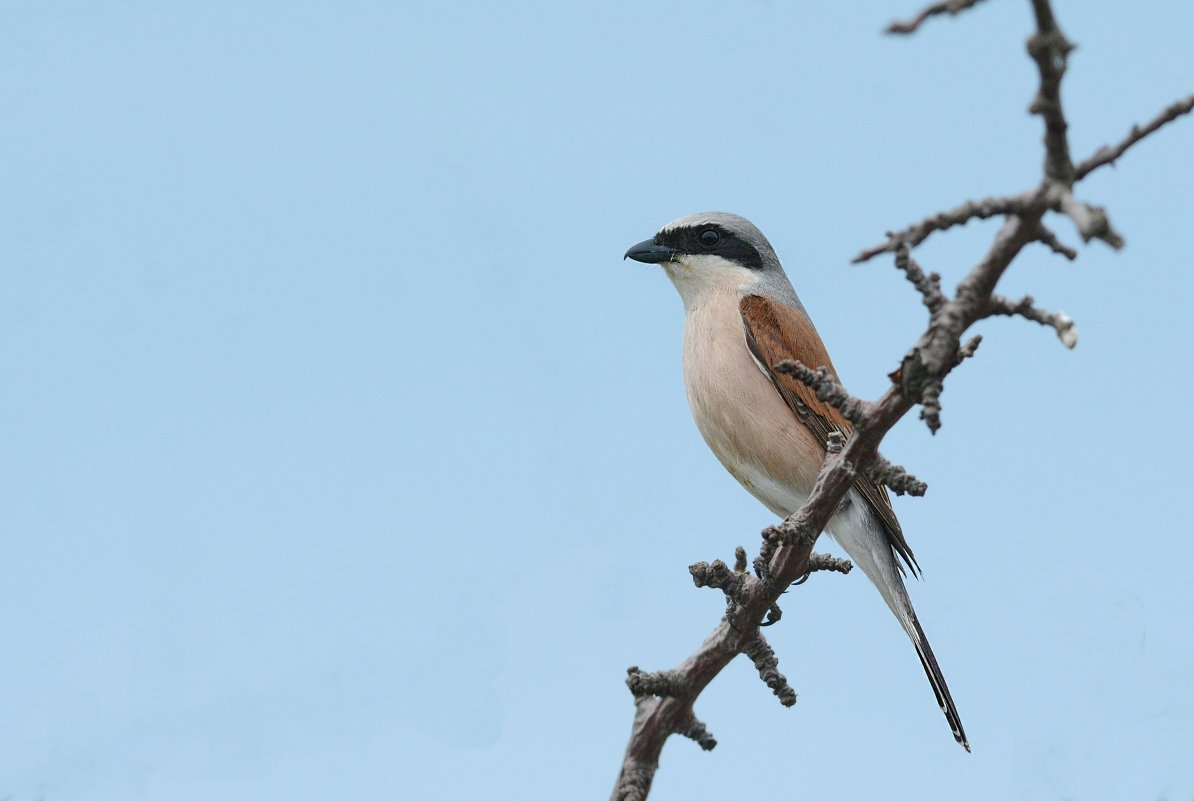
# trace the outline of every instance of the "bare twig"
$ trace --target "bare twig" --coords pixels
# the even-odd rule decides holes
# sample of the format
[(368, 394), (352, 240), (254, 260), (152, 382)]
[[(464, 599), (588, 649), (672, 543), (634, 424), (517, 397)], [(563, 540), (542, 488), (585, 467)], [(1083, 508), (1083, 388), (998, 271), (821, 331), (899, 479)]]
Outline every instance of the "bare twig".
[(926, 275), (916, 261), (911, 258), (908, 244), (901, 241), (896, 250), (895, 263), (896, 267), (901, 270), (922, 295), (924, 305), (929, 309), (930, 313), (934, 313), (946, 303), (947, 299), (941, 288), (941, 276), (934, 272)]
[(710, 734), (705, 725), (694, 716), (693, 716), (686, 727), (676, 733), (695, 741), (703, 750), (708, 751), (713, 750), (717, 744), (716, 739)]
[(758, 670), (760, 677), (779, 699), (781, 704), (785, 706), (792, 706), (796, 703), (797, 697), (796, 693), (788, 683), (786, 678), (778, 670), (778, 661), (773, 650), (762, 635), (756, 630), (753, 636), (745, 640), (741, 646), (741, 652), (749, 658)]
[(1111, 226), (1105, 210), (1080, 201), (1067, 189), (1060, 192), (1058, 203), (1058, 210), (1070, 217), (1085, 243), (1095, 238), (1103, 241), (1114, 249), (1121, 249), (1125, 241)]
[(973, 357), (982, 341), (981, 335), (975, 335), (960, 347), (957, 360), (957, 364), (968, 358)]
[(1194, 93), (1174, 103), (1165, 109), (1155, 118), (1143, 127), (1134, 125), (1127, 136), (1114, 146), (1102, 146), (1092, 156), (1075, 166), (1075, 180), (1080, 180), (1097, 168), (1108, 164), (1112, 164), (1132, 146), (1165, 125), (1194, 110)]
[(1077, 345), (1078, 335), (1074, 321), (1062, 311), (1051, 312), (1034, 307), (1034, 299), (1029, 295), (1016, 302), (1000, 295), (992, 295), (989, 300), (987, 309), (984, 316), (1020, 316), (1054, 329), (1063, 345), (1071, 349)]
[(876, 455), (871, 464), (864, 470), (864, 474), (881, 484), (886, 485), (897, 495), (909, 494), (915, 496), (923, 496), (927, 490), (927, 484), (907, 472), (903, 467), (893, 464), (880, 455)]
[(810, 556), (809, 565), (809, 572), (827, 571), (836, 572), (843, 574), (847, 574), (853, 569), (853, 565), (851, 561), (847, 559), (830, 556), (832, 555), (815, 553)]
[(983, 0), (947, 0), (927, 7), (914, 18), (905, 22), (894, 21), (888, 25), (884, 32), (891, 34), (910, 34), (916, 31), (922, 23), (931, 17), (944, 14), (955, 15), (977, 4)]
[(1054, 232), (1042, 224), (1040, 224), (1037, 234), (1037, 240), (1048, 247), (1054, 252), (1059, 254), (1072, 261), (1076, 259), (1078, 255), (1077, 251), (1067, 246), (1059, 240)]
[(636, 665), (627, 669), (628, 674), (626, 682), (632, 693), (636, 696), (652, 695), (662, 697), (676, 696), (681, 685), (681, 678), (673, 671), (661, 671), (654, 673), (643, 672)]
[[(1035, 217), (1042, 233), (1034, 237), (1068, 258), (1076, 257), (1076, 252), (1060, 243), (1052, 233), (1039, 222), (1041, 214), (1050, 210), (1064, 214), (1071, 219), (1084, 241), (1098, 238), (1117, 250), (1123, 246), (1123, 238), (1112, 229), (1104, 210), (1076, 199), (1071, 189), (1065, 184), (1046, 179), (1037, 189), (1019, 195), (965, 203), (950, 211), (941, 213), (898, 232), (888, 232), (888, 242), (863, 250), (853, 258), (852, 263), (861, 263), (883, 253), (898, 252), (901, 247), (913, 247), (921, 243), (933, 233), (976, 219), (984, 219), (999, 214), (1027, 219)], [(905, 269), (901, 262), (897, 262), (898, 267)]]
[(728, 597), (734, 598), (741, 588), (744, 574), (732, 571), (722, 560), (716, 560), (712, 563), (699, 562), (690, 566), (689, 570), (696, 587), (709, 587), (722, 590)]
[(881, 254), (896, 251), (900, 245), (917, 246), (933, 233), (966, 223), (973, 219), (986, 219), (997, 216), (1022, 213), (1033, 210), (1035, 206), (1043, 202), (1043, 196), (1035, 191), (1013, 196), (987, 198), (979, 201), (968, 201), (953, 209), (937, 214), (898, 232), (888, 232), (888, 242), (863, 250), (852, 259), (852, 263), (861, 263)]
[[(1111, 228), (1104, 210), (1076, 199), (1069, 185), (1046, 178), (1040, 187), (1019, 195), (964, 203), (952, 210), (935, 215), (898, 232), (889, 232), (887, 242), (864, 250), (853, 258), (852, 263), (861, 263), (883, 253), (898, 252), (901, 247), (915, 247), (934, 233), (976, 219), (985, 219), (994, 215), (1017, 216), (1025, 219), (1036, 218), (1041, 231), (1035, 238), (1071, 259), (1077, 256), (1076, 252), (1060, 243), (1052, 233), (1038, 221), (1045, 211), (1054, 211), (1069, 216), (1085, 242), (1097, 237), (1117, 250), (1123, 246), (1123, 238)], [(905, 270), (901, 262), (896, 265)]]
[[(1038, 21), (1038, 32), (1029, 40), (1028, 51), (1038, 65), (1041, 81), (1029, 111), (1041, 115), (1045, 122), (1045, 179), (1037, 188), (1021, 194), (966, 202), (950, 210), (936, 214), (897, 232), (888, 232), (886, 243), (865, 249), (853, 258), (852, 263), (861, 263), (883, 253), (896, 252), (903, 244), (914, 248), (934, 233), (965, 224), (971, 220), (1004, 215), (1034, 216), (1047, 209), (1069, 216), (1085, 243), (1097, 238), (1115, 249), (1121, 249), (1125, 240), (1112, 227), (1104, 209), (1077, 200), (1071, 186), (1097, 168), (1113, 163), (1131, 147), (1160, 128), (1194, 110), (1194, 94), (1170, 105), (1143, 127), (1133, 126), (1127, 137), (1115, 145), (1102, 147), (1090, 157), (1076, 165), (1071, 162), (1066, 134), (1068, 127), (1061, 105), (1060, 86), (1068, 55), (1074, 48), (1057, 27), (1047, 0), (1032, 0)], [(1051, 231), (1043, 226), (1037, 239), (1058, 253), (1073, 261), (1078, 252), (1061, 243)]]
[(940, 417), (941, 411), (940, 395), (943, 390), (943, 382), (934, 380), (927, 383), (924, 388), (922, 395), (920, 418), (925, 422), (931, 433), (935, 434), (942, 426)]

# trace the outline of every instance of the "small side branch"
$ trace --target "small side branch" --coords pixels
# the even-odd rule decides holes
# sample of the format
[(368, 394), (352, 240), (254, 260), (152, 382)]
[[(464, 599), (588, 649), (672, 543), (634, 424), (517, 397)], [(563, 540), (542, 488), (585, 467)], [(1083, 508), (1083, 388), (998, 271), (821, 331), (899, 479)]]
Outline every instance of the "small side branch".
[(716, 560), (712, 563), (700, 562), (690, 565), (689, 571), (696, 587), (709, 587), (719, 589), (732, 601), (737, 599), (741, 588), (743, 573), (731, 570), (722, 560)]
[(665, 670), (653, 673), (645, 672), (636, 666), (632, 666), (626, 670), (628, 674), (626, 681), (628, 687), (636, 697), (644, 696), (675, 697), (681, 694), (682, 678), (674, 671)]
[(1155, 118), (1143, 127), (1133, 125), (1128, 135), (1114, 146), (1105, 146), (1096, 151), (1092, 156), (1075, 166), (1075, 180), (1080, 180), (1094, 170), (1105, 165), (1112, 164), (1132, 146), (1165, 125), (1194, 110), (1194, 93), (1174, 103), (1165, 109)]
[[(811, 553), (807, 565), (806, 577), (816, 572), (835, 572), (847, 575), (853, 568), (853, 564), (850, 560), (821, 553)], [(764, 548), (754, 563), (755, 568), (761, 580), (766, 580), (768, 560), (774, 555), (774, 550), (779, 547), (777, 540), (765, 542)], [(803, 583), (802, 579), (793, 583)], [(774, 611), (778, 612), (778, 607), (774, 607)]]
[(1059, 254), (1072, 261), (1077, 258), (1078, 253), (1075, 249), (1071, 248), (1060, 241), (1054, 232), (1042, 224), (1040, 224), (1037, 233), (1037, 240), (1048, 247), (1055, 253)]
[(782, 705), (790, 707), (796, 703), (797, 695), (784, 676), (777, 670), (778, 660), (773, 650), (762, 635), (756, 631), (753, 636), (743, 641), (740, 648), (741, 652), (749, 658), (755, 666), (761, 678), (779, 699)]
[(988, 198), (977, 201), (968, 201), (950, 210), (939, 213), (897, 232), (888, 232), (888, 242), (862, 251), (852, 259), (852, 263), (862, 263), (881, 254), (896, 251), (902, 244), (913, 248), (926, 240), (932, 233), (965, 224), (973, 219), (986, 219), (1002, 215), (1028, 213), (1043, 209), (1041, 192), (1035, 190), (1020, 195)]
[(931, 314), (938, 310), (948, 301), (941, 287), (941, 276), (935, 272), (926, 275), (917, 262), (911, 258), (909, 244), (901, 242), (896, 250), (895, 261), (896, 267), (905, 273), (908, 279), (922, 295), (924, 305), (928, 308)]
[(960, 347), (955, 365), (956, 366), (966, 359), (973, 357), (982, 341), (982, 336), (976, 334)]
[(895, 21), (889, 24), (885, 30), (887, 34), (906, 35), (914, 32), (929, 18), (945, 14), (955, 15), (977, 4), (983, 0), (948, 0), (929, 6), (914, 18), (905, 22)]
[(677, 733), (696, 742), (704, 751), (711, 751), (716, 747), (717, 743), (716, 739), (711, 735), (704, 724), (693, 715), (686, 725), (681, 729), (677, 731)]
[(924, 421), (933, 435), (941, 428), (941, 409), (940, 396), (943, 390), (943, 381), (934, 379), (927, 381), (922, 391), (920, 418)]
[(1124, 246), (1124, 239), (1111, 225), (1105, 209), (1080, 201), (1068, 189), (1060, 192), (1057, 204), (1057, 210), (1071, 218), (1084, 242), (1088, 242), (1092, 239), (1099, 239), (1118, 251)]
[(823, 554), (815, 553), (810, 556), (809, 563), (809, 572), (827, 571), (848, 574), (853, 568), (853, 564), (849, 559), (838, 558), (828, 554)]
[(893, 464), (880, 455), (876, 455), (873, 462), (864, 470), (866, 475), (879, 483), (887, 486), (898, 496), (908, 494), (919, 497), (924, 495), (927, 490), (927, 484), (907, 472), (903, 467)]
[(1077, 345), (1078, 337), (1075, 321), (1063, 312), (1051, 312), (1036, 307), (1032, 296), (1026, 296), (1017, 302), (1000, 295), (992, 295), (988, 302), (984, 317), (997, 316), (1019, 316), (1054, 329), (1063, 345), (1071, 349)]

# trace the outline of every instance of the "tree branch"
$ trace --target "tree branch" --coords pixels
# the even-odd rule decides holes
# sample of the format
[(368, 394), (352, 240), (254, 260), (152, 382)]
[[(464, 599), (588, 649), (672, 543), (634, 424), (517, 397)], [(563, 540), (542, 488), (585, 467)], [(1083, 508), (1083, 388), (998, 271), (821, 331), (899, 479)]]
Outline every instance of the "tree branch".
[(977, 4), (983, 0), (948, 0), (929, 6), (914, 18), (905, 22), (892, 21), (884, 31), (889, 34), (906, 35), (915, 32), (921, 24), (931, 17), (944, 14), (955, 15)]
[(1090, 157), (1075, 166), (1075, 180), (1080, 180), (1099, 167), (1113, 163), (1132, 146), (1165, 125), (1194, 110), (1194, 93), (1174, 103), (1161, 112), (1157, 117), (1143, 127), (1133, 126), (1128, 135), (1120, 142), (1113, 146), (1103, 146)]
[(1055, 233), (1044, 225), (1041, 224), (1037, 233), (1037, 241), (1047, 246), (1054, 252), (1059, 254), (1072, 261), (1076, 259), (1078, 255), (1077, 251), (1067, 246), (1058, 239)]
[(862, 251), (852, 259), (852, 263), (861, 263), (881, 254), (895, 251), (902, 245), (914, 247), (920, 244), (935, 232), (965, 224), (974, 219), (986, 219), (997, 216), (1030, 212), (1044, 201), (1035, 190), (1021, 195), (989, 198), (977, 201), (968, 201), (953, 209), (939, 213), (895, 233), (887, 232), (888, 242)]
[[(1096, 168), (1111, 163), (1141, 139), (1194, 108), (1194, 95), (1174, 104), (1143, 128), (1134, 127), (1120, 144), (1103, 148), (1076, 166), (1071, 161), (1060, 88), (1072, 44), (1063, 36), (1047, 0), (1031, 0), (1037, 28), (1027, 47), (1038, 69), (1038, 86), (1030, 110), (1043, 118), (1045, 154), (1040, 184), (1018, 195), (968, 202), (888, 236), (885, 243), (861, 252), (853, 261), (865, 261), (881, 253), (894, 252), (896, 264), (919, 291), (929, 312), (929, 324), (891, 376), (892, 384), (880, 398), (869, 403), (850, 396), (830, 374), (790, 361), (772, 367), (797, 377), (843, 413), (854, 427), (846, 440), (837, 431), (827, 444), (825, 460), (811, 493), (799, 510), (777, 525), (766, 528), (752, 574), (745, 572), (745, 553), (738, 553), (733, 570), (720, 561), (690, 567), (695, 584), (720, 588), (727, 597), (727, 615), (693, 654), (673, 670), (651, 674), (632, 667), (626, 680), (635, 698), (636, 714), (613, 799), (644, 799), (649, 791), (664, 743), (671, 734), (683, 734), (710, 750), (716, 743), (693, 713), (693, 703), (710, 681), (741, 652), (751, 658), (762, 678), (785, 706), (795, 704), (796, 694), (778, 669), (778, 658), (758, 630), (779, 617), (777, 601), (787, 588), (819, 570), (849, 572), (850, 562), (811, 552), (815, 543), (861, 472), (901, 493), (923, 494), (924, 484), (878, 456), (878, 445), (892, 426), (919, 403), (922, 417), (933, 433), (941, 426), (940, 398), (946, 376), (977, 349), (979, 336), (961, 342), (971, 325), (993, 315), (1017, 315), (1053, 328), (1067, 348), (1077, 342), (1074, 322), (1063, 313), (1037, 309), (1030, 297), (1015, 302), (994, 293), (999, 280), (1025, 245), (1038, 241), (1071, 259), (1077, 255), (1042, 224), (1049, 211), (1069, 216), (1084, 241), (1098, 239), (1117, 249), (1124, 242), (1111, 225), (1104, 210), (1077, 199), (1072, 186)], [(939, 275), (925, 271), (910, 257), (910, 250), (937, 231), (996, 216), (1005, 217), (988, 250), (959, 283), (952, 297), (943, 292)], [(888, 27), (892, 33), (910, 33), (931, 16), (959, 13), (979, 0), (955, 0), (931, 5), (913, 20)]]
[(1074, 321), (1063, 312), (1049, 312), (1035, 307), (1032, 296), (1026, 296), (1016, 303), (1007, 298), (999, 295), (992, 295), (988, 302), (988, 307), (984, 316), (988, 317), (997, 315), (1018, 316), (1054, 328), (1064, 346), (1071, 349), (1077, 345), (1078, 337)]
[(1031, 0), (1037, 24), (1037, 31), (1028, 41), (1028, 52), (1037, 64), (1040, 82), (1037, 94), (1029, 107), (1030, 113), (1041, 115), (1045, 123), (1045, 176), (1068, 186), (1074, 182), (1074, 169), (1070, 158), (1067, 134), (1068, 126), (1063, 111), (1060, 95), (1060, 85), (1066, 69), (1068, 55), (1075, 47), (1064, 36), (1056, 23), (1049, 0)]

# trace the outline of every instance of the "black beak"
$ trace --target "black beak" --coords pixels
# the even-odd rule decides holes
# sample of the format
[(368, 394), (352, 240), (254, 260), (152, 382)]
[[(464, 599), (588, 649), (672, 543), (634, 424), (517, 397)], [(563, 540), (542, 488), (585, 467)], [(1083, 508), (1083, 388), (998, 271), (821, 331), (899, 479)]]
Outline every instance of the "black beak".
[(674, 249), (656, 244), (653, 240), (646, 240), (631, 247), (624, 255), (624, 259), (630, 258), (643, 263), (657, 264), (673, 260), (677, 253)]

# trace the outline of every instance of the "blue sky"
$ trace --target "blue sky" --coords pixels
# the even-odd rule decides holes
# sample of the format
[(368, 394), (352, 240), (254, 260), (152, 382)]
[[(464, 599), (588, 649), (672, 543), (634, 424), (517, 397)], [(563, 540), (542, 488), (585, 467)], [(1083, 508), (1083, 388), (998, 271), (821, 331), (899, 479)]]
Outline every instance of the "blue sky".
[[(685, 566), (754, 547), (771, 517), (715, 463), (689, 419), (679, 375), (680, 300), (658, 269), (620, 260), (625, 249), (681, 214), (714, 209), (743, 213), (769, 234), (851, 390), (874, 398), (925, 322), (918, 296), (886, 261), (849, 267), (849, 258), (893, 229), (971, 197), (1020, 191), (1038, 180), (1041, 124), (1024, 112), (1036, 84), (1022, 44), (1032, 28), (1028, 2), (1001, 0), (898, 41), (878, 32), (918, 4), (860, 3), (5, 3), (0, 9), (0, 228), (7, 288), (0, 300), (1, 644), (0, 799), (580, 798), (609, 794), (633, 717), (624, 668), (671, 668), (699, 644), (721, 616), (721, 597), (693, 589)], [(1194, 799), (1194, 593), (1189, 515), (1191, 420), (1189, 220), (1194, 219), (1194, 128), (1188, 120), (1162, 132), (1083, 185), (1084, 198), (1107, 207), (1128, 244), (1120, 254), (1092, 245), (1073, 265), (1037, 247), (1022, 255), (1002, 289), (1074, 316), (1082, 339), (1071, 353), (1048, 331), (1018, 320), (983, 323), (984, 347), (946, 384), (943, 430), (933, 438), (912, 416), (891, 432), (883, 451), (930, 483), (926, 498), (895, 503), (926, 577), (911, 590), (971, 738), (971, 756), (954, 745), (908, 642), (862, 575), (817, 577), (788, 595), (783, 623), (768, 632), (800, 702), (783, 710), (740, 659), (702, 695), (696, 710), (720, 742), (710, 755), (679, 739), (667, 745), (652, 799), (716, 797), (788, 775), (808, 797), (919, 799)], [(1058, 1), (1055, 8), (1076, 50), (1063, 88), (1076, 156), (1115, 139), (1194, 86), (1186, 4)], [(973, 223), (920, 249), (918, 258), (953, 284), (980, 255), (998, 223)]]

